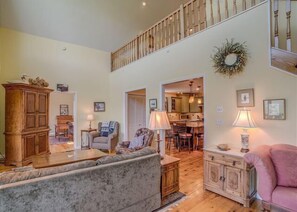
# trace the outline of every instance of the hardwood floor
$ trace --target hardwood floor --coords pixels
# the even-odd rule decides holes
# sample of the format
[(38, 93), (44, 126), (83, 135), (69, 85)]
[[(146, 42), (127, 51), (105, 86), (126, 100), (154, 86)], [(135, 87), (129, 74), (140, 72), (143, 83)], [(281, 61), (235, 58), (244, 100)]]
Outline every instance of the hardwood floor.
[(173, 147), (171, 147), (171, 150), (166, 150), (166, 154), (176, 157), (181, 159), (180, 164), (180, 192), (186, 194), (186, 199), (168, 209), (168, 211), (179, 212), (199, 212), (197, 211), (206, 212), (248, 212), (261, 211), (261, 204), (259, 200), (257, 200), (252, 204), (251, 208), (245, 208), (240, 204), (212, 192), (203, 189), (203, 151), (194, 151), (190, 153), (185, 150), (179, 152)]

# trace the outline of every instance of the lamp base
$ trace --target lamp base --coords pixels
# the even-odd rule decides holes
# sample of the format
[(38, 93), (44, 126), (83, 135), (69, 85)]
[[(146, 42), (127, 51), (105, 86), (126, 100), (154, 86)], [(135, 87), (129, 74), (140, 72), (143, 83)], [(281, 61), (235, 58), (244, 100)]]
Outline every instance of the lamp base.
[(161, 160), (165, 159), (164, 158), (160, 153), (160, 144), (161, 140), (159, 139), (156, 140), (156, 141), (158, 144), (157, 148), (157, 152), (160, 156)]
[(241, 134), (241, 141), (242, 145), (241, 152), (246, 153), (249, 151), (249, 135), (247, 134)]

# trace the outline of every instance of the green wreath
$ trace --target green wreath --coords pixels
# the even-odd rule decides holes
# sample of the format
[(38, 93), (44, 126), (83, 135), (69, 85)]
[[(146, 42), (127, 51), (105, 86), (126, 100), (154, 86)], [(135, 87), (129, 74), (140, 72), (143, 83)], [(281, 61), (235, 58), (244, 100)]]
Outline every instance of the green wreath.
[(241, 44), (237, 42), (235, 43), (234, 44), (233, 39), (231, 39), (231, 41), (226, 40), (226, 41), (221, 48), (215, 47), (217, 51), (211, 58), (214, 63), (213, 67), (217, 70), (214, 72), (222, 74), (229, 77), (229, 78), (233, 76), (242, 72), (247, 62), (248, 54), (247, 46), (246, 46), (245, 42)]

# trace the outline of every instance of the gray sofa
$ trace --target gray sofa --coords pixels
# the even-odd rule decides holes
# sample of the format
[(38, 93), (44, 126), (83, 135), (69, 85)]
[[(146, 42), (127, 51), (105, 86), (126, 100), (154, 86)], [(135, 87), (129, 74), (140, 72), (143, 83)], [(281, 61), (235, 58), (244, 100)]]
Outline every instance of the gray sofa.
[(160, 156), (153, 150), (149, 148), (145, 148), (139, 151), (122, 155), (108, 156), (101, 158), (96, 161), (84, 161), (79, 163), (56, 167), (51, 168), (26, 171), (20, 174), (10, 172), (0, 175), (0, 211), (8, 211), (12, 212), (27, 211), (42, 211), (46, 212), (59, 211), (71, 212), (76, 211), (99, 212), (97, 211), (107, 212), (112, 211), (143, 212), (152, 211), (160, 207), (161, 203), (160, 190)]

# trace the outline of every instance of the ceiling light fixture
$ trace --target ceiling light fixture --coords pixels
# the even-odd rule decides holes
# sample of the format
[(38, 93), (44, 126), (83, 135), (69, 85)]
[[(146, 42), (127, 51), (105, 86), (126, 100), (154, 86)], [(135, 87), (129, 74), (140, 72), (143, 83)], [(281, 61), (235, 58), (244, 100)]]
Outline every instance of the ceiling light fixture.
[(194, 95), (192, 93), (192, 89), (193, 81), (190, 81), (189, 85), (190, 87), (190, 94), (189, 103), (193, 103), (194, 101)]
[(146, 2), (142, 2), (142, 6), (146, 6)]

